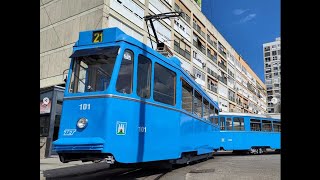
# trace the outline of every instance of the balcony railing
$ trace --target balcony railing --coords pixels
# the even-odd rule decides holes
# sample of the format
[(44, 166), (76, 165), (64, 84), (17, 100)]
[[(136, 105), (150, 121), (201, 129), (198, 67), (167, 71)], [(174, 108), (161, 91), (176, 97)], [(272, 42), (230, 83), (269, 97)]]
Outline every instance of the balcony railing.
[(209, 84), (208, 85), (208, 89), (216, 93), (217, 93), (217, 86), (216, 86)]
[(205, 34), (201, 29), (199, 25), (197, 23), (193, 22), (193, 27), (201, 36), (205, 38)]
[(235, 97), (234, 96), (230, 96), (229, 94), (228, 98), (230, 101), (235, 102)]
[(227, 85), (227, 78), (220, 76), (219, 75), (219, 79), (218, 77), (219, 81), (220, 81), (226, 85)]
[(227, 67), (228, 66), (224, 65), (224, 63), (218, 62), (218, 66), (222, 68), (223, 70), (227, 71)]
[(218, 74), (211, 70), (212, 69), (207, 68), (207, 72), (214, 77), (218, 79), (219, 78)]
[(206, 54), (206, 52), (205, 48), (202, 47), (198, 45), (198, 44), (194, 39), (193, 41), (193, 45), (204, 54)]

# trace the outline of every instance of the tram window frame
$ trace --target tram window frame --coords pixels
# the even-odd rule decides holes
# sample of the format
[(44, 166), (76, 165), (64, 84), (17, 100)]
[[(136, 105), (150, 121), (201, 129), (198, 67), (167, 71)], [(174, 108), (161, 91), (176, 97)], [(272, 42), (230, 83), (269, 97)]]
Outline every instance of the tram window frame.
[[(272, 132), (272, 121), (270, 120), (262, 120), (262, 131), (265, 132)], [(266, 125), (270, 125), (269, 128), (266, 128)]]
[[(225, 130), (225, 117), (221, 117), (220, 116), (219, 121), (220, 130)], [(220, 122), (223, 121), (223, 123)]]
[(213, 124), (218, 125), (219, 123), (218, 118), (215, 114), (215, 109), (216, 109), (210, 102), (209, 106), (210, 104), (209, 110), (210, 120)]
[[(174, 106), (176, 105), (176, 73), (173, 71), (164, 66), (159, 63), (155, 62), (153, 69), (154, 71), (153, 84), (153, 97), (154, 101), (160, 102), (166, 104)], [(164, 89), (168, 92), (161, 92), (161, 91), (160, 87), (157, 86), (157, 83), (159, 83), (159, 85), (163, 85), (161, 88), (165, 87), (169, 87), (168, 86), (170, 82), (173, 82), (173, 84), (170, 84), (174, 87), (171, 87)], [(171, 77), (169, 76), (168, 76), (165, 78), (160, 79), (161, 76), (156, 76), (159, 74), (164, 75), (168, 75), (170, 74), (172, 79), (168, 79)], [(168, 101), (168, 95), (171, 99), (172, 97), (172, 101)], [(171, 96), (169, 92), (173, 92), (173, 96)], [(166, 96), (165, 98), (163, 97)]]
[[(272, 125), (273, 123), (273, 132), (282, 132), (281, 131), (281, 123), (277, 121), (273, 121)], [(276, 129), (275, 126), (278, 126), (277, 130), (278, 129), (277, 131), (274, 129)]]
[[(194, 94), (193, 107), (193, 114), (194, 114), (199, 117), (202, 118), (203, 116), (203, 111), (202, 107), (203, 109), (202, 95), (196, 90), (194, 90)], [(201, 108), (200, 112), (197, 111), (199, 111), (199, 107)], [(201, 102), (196, 102), (199, 101)]]
[(203, 103), (202, 101), (203, 109), (202, 107), (203, 111), (203, 118), (207, 120), (211, 120), (209, 118), (210, 114), (209, 110), (210, 112), (210, 105), (209, 101), (205, 98), (203, 96)]
[[(229, 117), (227, 117), (225, 123), (226, 123), (225, 127), (226, 125), (226, 130), (231, 131), (229, 130), (233, 130), (233, 118)], [(230, 123), (228, 125), (228, 122), (232, 122)]]
[[(121, 60), (120, 69), (119, 68), (116, 84), (116, 91), (120, 93), (127, 94), (132, 94), (133, 90), (134, 68), (134, 60), (135, 60), (133, 51), (129, 49), (125, 49)], [(129, 72), (128, 74), (128, 70), (127, 67), (130, 67), (123, 61), (127, 60), (127, 62), (131, 62), (131, 73)], [(129, 59), (125, 59), (125, 56), (127, 52), (131, 53), (131, 55), (132, 59), (130, 61)], [(129, 78), (125, 78), (125, 77), (130, 74), (131, 76), (131, 81), (128, 81)], [(127, 73), (125, 74), (120, 76), (121, 73)], [(128, 85), (129, 82), (129, 87)]]
[[(236, 131), (244, 131), (245, 129), (244, 122), (244, 118), (240, 117), (233, 117), (233, 130)], [(238, 126), (236, 125), (238, 122), (239, 124)]]
[[(182, 81), (182, 109), (186, 110), (188, 112), (192, 113), (193, 111), (193, 89), (194, 89), (188, 82), (183, 79), (181, 79)], [(183, 105), (188, 103), (190, 103), (190, 108), (187, 108), (187, 107)], [(188, 92), (188, 96), (183, 96), (186, 94), (183, 92)], [(191, 101), (189, 102), (185, 99), (189, 99), (191, 96)]]
[[(250, 119), (250, 131), (262, 131), (262, 129), (261, 120), (257, 119)], [(256, 125), (258, 125), (258, 128), (256, 128)], [(255, 124), (255, 126), (252, 125)]]
[[(137, 95), (140, 97), (148, 99), (151, 97), (151, 86), (152, 68), (152, 63), (151, 59), (141, 54), (138, 55), (137, 75), (137, 89), (136, 87)], [(147, 69), (147, 74), (145, 74), (146, 71), (145, 66), (149, 69)], [(142, 62), (141, 64), (145, 65), (144, 66), (140, 66), (140, 62)]]
[(80, 52), (83, 50), (79, 50), (79, 54), (74, 56), (72, 60), (71, 77), (69, 84), (68, 91), (70, 93), (80, 93), (97, 92), (101, 92), (106, 90), (110, 85), (110, 84), (117, 60), (119, 46), (112, 46), (106, 47), (103, 51), (109, 55), (101, 54), (93, 54), (85, 55)]

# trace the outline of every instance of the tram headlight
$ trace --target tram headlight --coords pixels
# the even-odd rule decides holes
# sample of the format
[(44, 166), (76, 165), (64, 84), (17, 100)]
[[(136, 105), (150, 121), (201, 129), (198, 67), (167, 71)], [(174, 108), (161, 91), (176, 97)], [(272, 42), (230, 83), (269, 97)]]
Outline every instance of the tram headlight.
[(81, 129), (85, 128), (87, 126), (88, 122), (89, 121), (85, 118), (80, 118), (77, 123), (77, 127)]

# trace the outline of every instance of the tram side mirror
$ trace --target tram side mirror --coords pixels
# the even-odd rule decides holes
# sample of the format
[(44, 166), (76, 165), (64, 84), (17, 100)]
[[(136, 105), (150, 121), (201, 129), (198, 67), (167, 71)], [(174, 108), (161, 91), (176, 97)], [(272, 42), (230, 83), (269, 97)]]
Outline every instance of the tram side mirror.
[(65, 84), (67, 81), (67, 74), (64, 79)]

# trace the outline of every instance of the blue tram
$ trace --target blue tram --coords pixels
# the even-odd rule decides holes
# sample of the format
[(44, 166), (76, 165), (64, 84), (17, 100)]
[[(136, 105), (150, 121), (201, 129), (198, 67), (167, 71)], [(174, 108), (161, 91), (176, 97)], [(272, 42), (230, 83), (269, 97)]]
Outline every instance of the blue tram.
[(73, 53), (70, 57), (71, 61), (64, 98), (60, 128), (58, 138), (54, 143), (54, 149), (59, 155), (61, 163), (80, 160), (85, 161), (94, 161), (105, 160), (109, 163), (123, 163), (127, 164), (165, 160), (173, 164), (187, 163), (191, 161), (212, 156), (214, 150), (219, 149), (218, 138), (219, 127), (218, 122), (218, 106), (193, 79), (190, 75), (181, 68), (180, 61), (175, 57), (166, 57), (135, 39), (127, 35), (118, 28), (109, 28), (100, 30), (80, 32), (79, 38), (74, 47)]
[(232, 151), (236, 153), (242, 153), (261, 154), (265, 152), (267, 148), (273, 149), (279, 152), (281, 148), (280, 138), (281, 132), (281, 123), (280, 119), (272, 118), (265, 115), (242, 113), (220, 112), (219, 116), (220, 134), (219, 132), (220, 140), (220, 150)]

